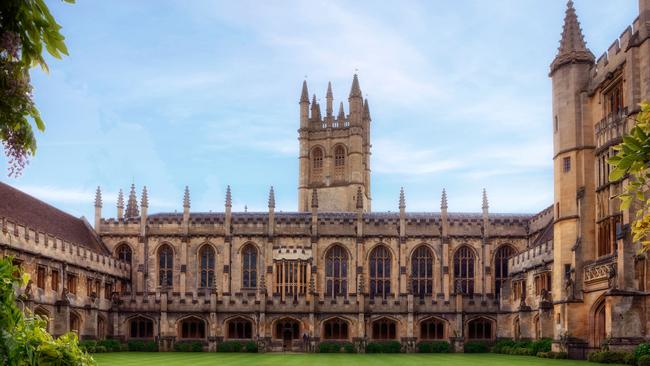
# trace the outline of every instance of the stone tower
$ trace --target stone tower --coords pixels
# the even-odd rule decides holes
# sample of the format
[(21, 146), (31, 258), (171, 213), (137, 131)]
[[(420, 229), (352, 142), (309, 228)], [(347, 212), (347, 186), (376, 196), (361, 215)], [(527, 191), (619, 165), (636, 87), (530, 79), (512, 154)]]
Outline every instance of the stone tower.
[(371, 211), (370, 180), (370, 115), (368, 101), (363, 99), (357, 75), (355, 73), (348, 100), (349, 115), (345, 113), (343, 102), (340, 103), (337, 115), (333, 114), (333, 95), (330, 82), (327, 89), (325, 115), (321, 116), (321, 108), (315, 94), (310, 103), (307, 82), (303, 82), (300, 104), (299, 154), (299, 211), (309, 211), (311, 207), (310, 201), (314, 188), (319, 199), (318, 210), (324, 212), (354, 212), (357, 206), (357, 191), (361, 188), (362, 206), (364, 211)]
[(573, 337), (586, 339), (584, 319), (580, 313), (584, 311), (582, 303), (582, 282), (581, 277), (584, 261), (589, 258), (593, 258), (593, 245), (588, 244), (594, 241), (594, 213), (588, 208), (593, 207), (595, 198), (594, 167), (594, 140), (589, 108), (586, 108), (587, 88), (595, 58), (591, 51), (587, 48), (572, 1), (568, 1), (561, 41), (558, 53), (551, 65), (550, 75), (552, 79), (554, 164), (554, 240), (553, 289), (555, 308), (555, 340), (569, 331)]

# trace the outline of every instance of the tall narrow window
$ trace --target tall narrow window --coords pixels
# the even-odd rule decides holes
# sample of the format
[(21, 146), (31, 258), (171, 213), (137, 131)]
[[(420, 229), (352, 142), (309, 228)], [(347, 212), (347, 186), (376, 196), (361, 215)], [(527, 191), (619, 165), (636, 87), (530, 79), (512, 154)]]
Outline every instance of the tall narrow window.
[(68, 273), (66, 276), (67, 276), (67, 281), (66, 286), (68, 291), (72, 294), (76, 294), (77, 292), (77, 276), (73, 274)]
[(608, 89), (604, 94), (605, 104), (604, 102), (605, 112), (606, 116), (619, 114), (623, 111), (624, 105), (622, 82), (619, 81), (613, 86)]
[(70, 312), (69, 317), (69, 331), (74, 332), (78, 335), (80, 330), (80, 323), (81, 323), (80, 319), (78, 315), (72, 312)]
[(38, 266), (37, 271), (37, 287), (41, 289), (45, 289), (46, 270), (45, 267), (41, 266)]
[(457, 250), (454, 256), (454, 268), (455, 292), (463, 294), (472, 295), (474, 290), (475, 257), (474, 253), (468, 246), (463, 246)]
[(502, 288), (504, 284), (508, 278), (508, 260), (511, 256), (515, 254), (514, 250), (511, 246), (507, 245), (503, 245), (497, 249), (495, 256), (494, 263), (494, 277), (495, 285), (494, 283), (495, 294), (498, 300)]
[(59, 271), (53, 269), (51, 273), (51, 290), (57, 292), (59, 289)]
[(129, 245), (125, 244), (121, 244), (117, 249), (116, 251), (118, 259), (119, 259), (130, 264), (132, 263), (132, 251)]
[(345, 149), (342, 145), (337, 145), (334, 151), (334, 176), (335, 180), (344, 180), (345, 176)]
[(173, 252), (171, 246), (164, 244), (166, 245), (161, 246), (158, 252), (159, 266), (159, 286), (166, 287), (171, 287), (173, 284)]
[(412, 269), (411, 274), (412, 293), (421, 298), (432, 295), (433, 289), (433, 256), (431, 250), (424, 245), (417, 248), (412, 255), (411, 264)]
[(569, 157), (564, 157), (563, 160), (563, 172), (565, 173), (570, 172), (571, 168), (571, 158)]
[(338, 245), (336, 245), (329, 249), (326, 255), (326, 293), (328, 297), (347, 296), (347, 274), (348, 258), (346, 250)]
[(378, 297), (385, 299), (390, 294), (391, 288), (391, 282), (390, 278), (391, 272), (391, 255), (388, 249), (384, 245), (376, 247), (371, 253), (369, 265), (370, 273), (370, 294), (371, 298)]
[(257, 250), (254, 245), (249, 244), (243, 249), (242, 254), (242, 288), (247, 289), (255, 289), (257, 286)]
[(199, 250), (200, 280), (200, 288), (210, 288), (214, 287), (214, 280), (215, 258), (215, 254), (213, 249), (209, 245), (205, 245)]
[(322, 182), (323, 176), (323, 161), (324, 157), (323, 150), (319, 147), (317, 147), (312, 150), (311, 155), (311, 176), (312, 182)]

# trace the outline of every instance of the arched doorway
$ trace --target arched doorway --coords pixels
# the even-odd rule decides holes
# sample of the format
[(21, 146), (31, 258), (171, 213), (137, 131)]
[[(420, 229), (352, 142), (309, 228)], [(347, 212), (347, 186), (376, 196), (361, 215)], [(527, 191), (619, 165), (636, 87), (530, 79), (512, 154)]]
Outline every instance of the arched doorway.
[(277, 322), (275, 327), (275, 331), (276, 338), (282, 340), (284, 350), (290, 350), (292, 347), (293, 340), (296, 340), (300, 338), (300, 326), (299, 322), (293, 319), (282, 319)]
[(594, 323), (593, 332), (593, 336), (594, 342), (593, 347), (601, 347), (607, 337), (606, 324), (606, 303), (603, 298), (597, 306), (594, 314), (593, 325)]
[(102, 340), (106, 338), (106, 323), (105, 319), (101, 316), (97, 316), (97, 339)]

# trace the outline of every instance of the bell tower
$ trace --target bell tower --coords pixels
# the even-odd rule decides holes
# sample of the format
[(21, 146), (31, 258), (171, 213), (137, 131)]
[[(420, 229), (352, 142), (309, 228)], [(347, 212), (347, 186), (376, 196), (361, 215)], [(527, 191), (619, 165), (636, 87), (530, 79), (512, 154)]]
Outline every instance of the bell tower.
[(314, 94), (310, 103), (306, 80), (303, 84), (300, 101), (299, 158), (299, 204), (298, 211), (310, 211), (312, 191), (316, 190), (319, 201), (318, 210), (322, 212), (355, 212), (357, 205), (357, 192), (360, 188), (363, 211), (369, 212), (371, 207), (370, 184), (370, 115), (368, 101), (363, 99), (357, 75), (355, 73), (348, 99), (349, 115), (345, 113), (343, 102), (340, 102), (338, 113), (334, 116), (332, 85), (328, 82), (325, 113), (322, 117), (320, 104)]

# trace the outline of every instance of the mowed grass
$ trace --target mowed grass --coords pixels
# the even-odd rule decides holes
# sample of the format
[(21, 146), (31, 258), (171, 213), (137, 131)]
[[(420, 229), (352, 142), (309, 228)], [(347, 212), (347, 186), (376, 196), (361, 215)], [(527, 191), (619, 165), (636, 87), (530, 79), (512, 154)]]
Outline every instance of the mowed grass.
[(435, 366), (499, 366), (503, 365), (524, 366), (572, 366), (576, 365), (587, 366), (585, 361), (543, 359), (535, 357), (502, 355), (496, 354), (384, 354), (290, 354), (277, 353), (255, 354), (203, 353), (180, 353), (176, 352), (156, 353), (119, 352), (98, 354), (93, 355), (99, 366), (110, 366), (114, 365), (127, 366), (131, 365), (136, 366), (199, 366), (208, 365), (231, 366)]

